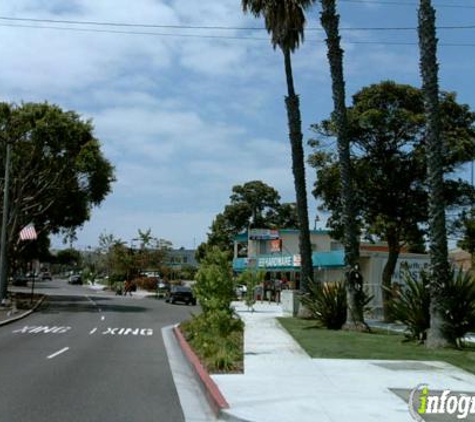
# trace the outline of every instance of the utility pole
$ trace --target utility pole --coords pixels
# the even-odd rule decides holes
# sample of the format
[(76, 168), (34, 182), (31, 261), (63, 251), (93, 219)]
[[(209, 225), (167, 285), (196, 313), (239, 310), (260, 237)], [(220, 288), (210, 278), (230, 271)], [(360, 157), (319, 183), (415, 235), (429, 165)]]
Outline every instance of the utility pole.
[(4, 187), (3, 202), (3, 208), (0, 244), (0, 297), (2, 306), (6, 300), (8, 280), (7, 273), (7, 228), (9, 204), (9, 185), (10, 169), (11, 147), (11, 143), (7, 142), (6, 148), (5, 167)]

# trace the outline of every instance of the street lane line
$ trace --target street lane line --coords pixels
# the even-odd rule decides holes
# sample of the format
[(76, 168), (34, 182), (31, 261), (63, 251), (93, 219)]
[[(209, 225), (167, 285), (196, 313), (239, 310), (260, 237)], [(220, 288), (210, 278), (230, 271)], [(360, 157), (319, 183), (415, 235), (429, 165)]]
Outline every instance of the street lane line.
[(95, 328), (91, 330), (89, 334), (92, 334), (96, 332), (97, 330), (97, 328)]
[(101, 316), (101, 320), (104, 321), (105, 320), (105, 316)]
[(48, 356), (47, 359), (51, 359), (67, 351), (68, 349), (69, 351), (69, 347), (66, 347)]

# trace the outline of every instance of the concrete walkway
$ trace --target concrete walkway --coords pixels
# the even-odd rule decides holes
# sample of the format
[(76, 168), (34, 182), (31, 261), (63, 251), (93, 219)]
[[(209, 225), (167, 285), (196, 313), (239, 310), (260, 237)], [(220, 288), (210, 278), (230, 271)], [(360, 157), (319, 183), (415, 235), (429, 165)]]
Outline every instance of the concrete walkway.
[[(282, 316), (281, 306), (273, 304), (256, 304), (254, 313), (248, 312), (246, 307), (238, 301), (234, 307), (245, 322), (245, 373), (234, 375), (213, 375), (212, 377), (231, 406), (222, 416), (230, 420), (264, 422), (303, 422), (307, 421), (330, 422), (397, 422), (412, 421), (406, 402), (389, 389), (413, 390), (419, 383), (427, 383), (431, 389), (448, 389), (475, 393), (475, 376), (467, 372), (442, 362), (388, 361), (322, 359), (311, 359), (274, 318)], [(440, 421), (457, 419), (436, 419)]]

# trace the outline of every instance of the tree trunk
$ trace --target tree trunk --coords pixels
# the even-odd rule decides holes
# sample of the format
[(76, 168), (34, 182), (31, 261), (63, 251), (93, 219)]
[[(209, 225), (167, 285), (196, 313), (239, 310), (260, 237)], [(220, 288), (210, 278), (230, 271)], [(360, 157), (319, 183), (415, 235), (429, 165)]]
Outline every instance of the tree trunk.
[(399, 240), (396, 234), (394, 232), (388, 233), (387, 238), (389, 252), (388, 255), (388, 260), (385, 265), (383, 270), (382, 281), (383, 314), (384, 322), (391, 322), (392, 320), (391, 316), (389, 312), (389, 303), (392, 298), (391, 286), (392, 284), (391, 282), (400, 252), (400, 247)]
[[(341, 181), (342, 216), (344, 228), (344, 234), (345, 260), (348, 267), (354, 268), (359, 260), (359, 247), (354, 206), (351, 176), (350, 142), (348, 132), (347, 111), (345, 101), (345, 84), (343, 72), (343, 51), (340, 46), (340, 39), (338, 27), (339, 23), (339, 17), (336, 13), (335, 0), (321, 0), (322, 5), (321, 22), (327, 36), (326, 42), (328, 49), (327, 55), (330, 67), (332, 83), (332, 93), (334, 105), (334, 112), (333, 116), (336, 124), (337, 140)], [(349, 278), (350, 270), (347, 274), (348, 302), (348, 322), (352, 319), (355, 324), (364, 322), (362, 307), (356, 297), (355, 291), (352, 287)]]
[(435, 12), (430, 0), (420, 0), (420, 4), (418, 16), (418, 25), (420, 56), (420, 70), (423, 83), (422, 87), (424, 96), (426, 120), (426, 148), (429, 191), (429, 228), (431, 271), (431, 283), (430, 287), (431, 299), (430, 313), (431, 317), (431, 326), (428, 334), (427, 347), (432, 348), (448, 346), (448, 341), (444, 337), (442, 329), (443, 322), (442, 290), (450, 276), (448, 257), (443, 180), (443, 156), (440, 133), (439, 90), (438, 81), (437, 42), (435, 24)]
[(295, 93), (292, 71), (291, 60), (291, 53), (289, 49), (283, 48), (288, 95), (285, 99), (288, 117), (289, 133), (292, 155), (292, 166), (296, 195), (297, 211), (300, 235), (299, 241), (301, 260), (301, 273), (300, 290), (303, 294), (308, 291), (308, 282), (313, 280), (313, 273), (312, 254), (309, 227), (307, 195), (305, 175), (304, 154), (302, 141), (303, 137), (301, 129), (301, 118), (300, 113), (299, 98)]

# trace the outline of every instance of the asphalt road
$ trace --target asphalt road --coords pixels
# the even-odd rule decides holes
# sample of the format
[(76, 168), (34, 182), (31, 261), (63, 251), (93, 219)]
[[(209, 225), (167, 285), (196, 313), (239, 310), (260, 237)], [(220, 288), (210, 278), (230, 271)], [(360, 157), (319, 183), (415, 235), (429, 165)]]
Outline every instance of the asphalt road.
[(184, 421), (183, 415), (170, 370), (160, 328), (188, 318), (191, 312), (197, 312), (196, 307), (166, 304), (163, 300), (145, 299), (99, 294), (81, 286), (68, 286), (64, 281), (38, 282), (39, 290), (49, 294), (49, 300), (36, 312), (24, 319), (0, 328), (0, 422), (83, 422), (96, 421), (107, 422)]

